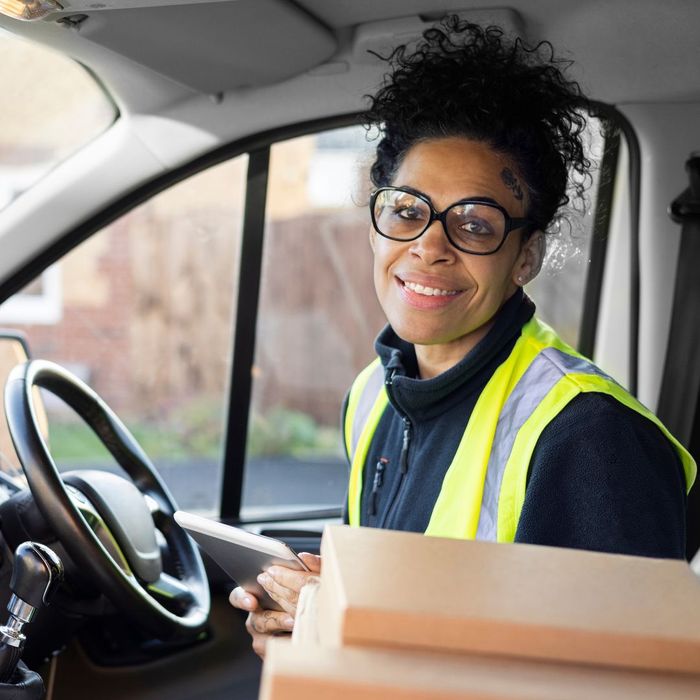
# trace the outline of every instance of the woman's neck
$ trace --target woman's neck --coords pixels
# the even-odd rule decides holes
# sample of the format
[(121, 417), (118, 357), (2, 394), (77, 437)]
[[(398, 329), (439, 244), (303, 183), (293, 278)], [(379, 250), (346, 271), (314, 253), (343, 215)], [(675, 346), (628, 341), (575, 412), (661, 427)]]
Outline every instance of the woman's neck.
[(419, 375), (419, 379), (431, 379), (443, 373), (456, 365), (485, 337), (493, 325), (494, 319), (491, 320), (474, 331), (451, 342), (442, 344), (426, 345), (415, 345), (415, 349)]

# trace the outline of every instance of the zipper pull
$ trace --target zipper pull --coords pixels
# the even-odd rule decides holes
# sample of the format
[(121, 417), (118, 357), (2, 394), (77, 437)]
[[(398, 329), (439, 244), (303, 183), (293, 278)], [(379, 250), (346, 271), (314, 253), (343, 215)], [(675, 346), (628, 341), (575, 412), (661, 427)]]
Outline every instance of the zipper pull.
[(402, 448), (400, 458), (400, 469), (402, 474), (406, 474), (408, 467), (408, 452), (411, 433), (411, 424), (408, 418), (404, 417), (403, 419), (404, 427)]
[(391, 387), (394, 377), (399, 369), (402, 365), (402, 358), (401, 351), (397, 349), (394, 349), (390, 359), (386, 366), (385, 373), (385, 386)]
[(375, 516), (377, 512), (377, 504), (378, 492), (383, 484), (383, 475), (386, 465), (390, 461), (384, 457), (380, 457), (375, 468), (372, 491), (370, 495), (370, 501), (369, 512), (370, 516)]

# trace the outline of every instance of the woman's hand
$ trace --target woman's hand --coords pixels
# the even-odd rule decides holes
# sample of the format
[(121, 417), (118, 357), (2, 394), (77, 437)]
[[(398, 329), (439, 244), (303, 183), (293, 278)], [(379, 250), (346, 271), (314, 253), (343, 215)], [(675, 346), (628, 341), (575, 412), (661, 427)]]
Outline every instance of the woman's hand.
[(263, 659), (267, 640), (271, 637), (290, 633), (293, 628), (299, 596), (302, 587), (312, 578), (317, 577), (321, 569), (321, 560), (319, 556), (301, 552), (300, 557), (310, 571), (299, 571), (280, 566), (272, 566), (258, 577), (258, 581), (270, 596), (282, 607), (282, 611), (268, 610), (261, 608), (257, 598), (240, 587), (235, 588), (228, 599), (232, 605), (249, 613), (246, 623), (246, 627), (252, 638), (252, 645), (255, 652)]

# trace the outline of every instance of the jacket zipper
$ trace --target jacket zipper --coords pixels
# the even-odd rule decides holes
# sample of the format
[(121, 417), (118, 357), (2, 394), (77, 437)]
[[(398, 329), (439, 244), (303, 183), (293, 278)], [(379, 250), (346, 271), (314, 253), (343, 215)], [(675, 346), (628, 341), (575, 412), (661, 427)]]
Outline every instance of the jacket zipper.
[(387, 365), (385, 372), (385, 386), (387, 394), (392, 404), (397, 411), (403, 423), (403, 437), (402, 448), (400, 456), (400, 467), (402, 475), (406, 475), (408, 468), (408, 453), (410, 442), (412, 425), (407, 415), (398, 408), (393, 392), (393, 381), (401, 361), (399, 351), (394, 351)]
[(403, 435), (402, 450), (400, 456), (400, 469), (402, 474), (405, 475), (408, 470), (408, 452), (411, 434), (411, 423), (407, 417), (403, 416), (402, 418), (404, 426)]
[(377, 507), (378, 493), (383, 484), (383, 479), (384, 471), (389, 460), (385, 457), (380, 457), (376, 464), (373, 482), (372, 493), (371, 491), (370, 498), (369, 513), (373, 518), (377, 513)]

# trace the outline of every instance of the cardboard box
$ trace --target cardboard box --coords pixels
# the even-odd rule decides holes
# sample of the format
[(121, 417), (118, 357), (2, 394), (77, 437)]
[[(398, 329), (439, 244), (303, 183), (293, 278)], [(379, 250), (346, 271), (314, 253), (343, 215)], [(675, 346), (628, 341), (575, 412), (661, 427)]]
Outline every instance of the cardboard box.
[(339, 526), (327, 527), (322, 542), (323, 564), (318, 602), (318, 637), (323, 647), (366, 646), (463, 652), (633, 668), (700, 673), (700, 581), (683, 561), (652, 559), (528, 545), (499, 544), (432, 538), (418, 534)]
[(694, 700), (700, 697), (700, 675), (667, 674), (615, 669), (600, 669), (575, 665), (428, 652), (357, 648), (331, 649), (306, 645), (295, 645), (284, 639), (274, 639), (268, 645), (261, 686), (260, 700), (384, 700), (388, 698), (406, 700)]

